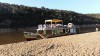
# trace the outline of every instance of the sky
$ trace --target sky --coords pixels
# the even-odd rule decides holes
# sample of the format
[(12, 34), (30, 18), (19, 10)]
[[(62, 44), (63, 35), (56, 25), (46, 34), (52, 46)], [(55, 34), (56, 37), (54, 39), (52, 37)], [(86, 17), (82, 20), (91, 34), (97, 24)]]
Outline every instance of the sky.
[(44, 7), (52, 9), (58, 9), (63, 10), (74, 11), (80, 13), (86, 14), (91, 13), (100, 13), (100, 0), (0, 0), (0, 2), (5, 3), (15, 4), (28, 6), (35, 7), (33, 6), (38, 7), (40, 7), (38, 8)]

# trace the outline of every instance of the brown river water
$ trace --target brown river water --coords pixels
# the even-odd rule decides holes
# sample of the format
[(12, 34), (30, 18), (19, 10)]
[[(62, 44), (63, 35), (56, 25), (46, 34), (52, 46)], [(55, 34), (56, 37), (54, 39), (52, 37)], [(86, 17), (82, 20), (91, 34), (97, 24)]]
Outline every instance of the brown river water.
[(2, 44), (6, 44), (13, 43), (26, 41), (25, 37), (24, 36), (23, 32), (11, 32), (7, 33), (0, 33), (0, 46)]
[[(24, 38), (24, 33), (21, 31), (16, 31), (12, 32), (2, 33), (0, 33), (0, 45), (3, 44), (15, 43), (20, 42), (26, 41), (25, 36)], [(96, 31), (95, 28), (89, 28), (91, 27), (87, 28), (81, 28), (79, 29), (79, 33), (84, 33), (91, 32), (95, 32)], [(100, 32), (100, 27), (99, 30)], [(35, 30), (35, 32), (36, 32), (36, 31)], [(30, 39), (29, 38), (29, 40), (30, 40)]]

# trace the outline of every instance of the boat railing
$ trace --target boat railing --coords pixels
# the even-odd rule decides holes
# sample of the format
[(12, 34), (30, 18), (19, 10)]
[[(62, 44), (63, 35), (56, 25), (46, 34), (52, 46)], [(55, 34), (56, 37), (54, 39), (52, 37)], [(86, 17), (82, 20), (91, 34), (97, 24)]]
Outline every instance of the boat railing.
[(39, 31), (40, 30), (52, 28), (62, 28), (60, 27), (64, 28), (62, 27), (67, 27), (67, 25), (57, 24), (51, 24), (53, 25), (49, 24), (42, 24), (44, 25), (41, 24), (39, 25), (38, 26)]

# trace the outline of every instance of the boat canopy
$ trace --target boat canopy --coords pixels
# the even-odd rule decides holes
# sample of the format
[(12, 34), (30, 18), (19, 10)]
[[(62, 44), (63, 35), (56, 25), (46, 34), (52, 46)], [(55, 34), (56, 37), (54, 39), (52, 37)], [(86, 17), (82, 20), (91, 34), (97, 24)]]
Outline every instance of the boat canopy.
[(45, 20), (45, 22), (63, 22), (63, 20), (53, 19), (51, 20)]

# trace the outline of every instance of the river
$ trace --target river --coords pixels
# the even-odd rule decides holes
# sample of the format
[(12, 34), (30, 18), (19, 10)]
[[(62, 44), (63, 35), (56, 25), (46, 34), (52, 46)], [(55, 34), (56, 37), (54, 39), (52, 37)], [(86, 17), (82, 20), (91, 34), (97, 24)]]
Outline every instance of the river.
[(24, 36), (23, 32), (11, 32), (7, 33), (0, 33), (0, 46), (2, 44), (6, 44), (13, 43), (26, 41), (25, 37)]

